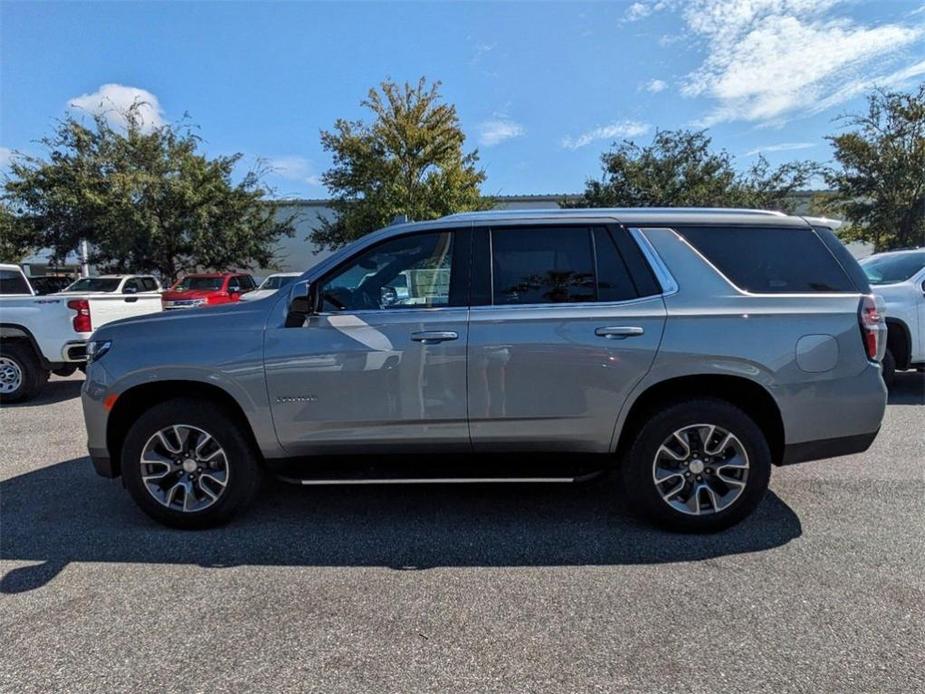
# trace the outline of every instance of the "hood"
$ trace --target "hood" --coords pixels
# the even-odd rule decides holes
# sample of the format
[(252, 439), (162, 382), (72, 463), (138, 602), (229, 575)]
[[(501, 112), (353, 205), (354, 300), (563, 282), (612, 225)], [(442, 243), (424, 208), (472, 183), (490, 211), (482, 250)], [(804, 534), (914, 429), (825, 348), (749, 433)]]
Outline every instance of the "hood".
[(94, 339), (118, 339), (121, 333), (129, 337), (136, 337), (147, 334), (159, 337), (163, 337), (173, 333), (185, 340), (195, 340), (196, 333), (208, 333), (214, 331), (261, 328), (266, 324), (268, 307), (262, 304), (249, 304), (235, 303), (201, 307), (195, 309), (152, 313), (121, 319), (105, 324), (95, 331)]

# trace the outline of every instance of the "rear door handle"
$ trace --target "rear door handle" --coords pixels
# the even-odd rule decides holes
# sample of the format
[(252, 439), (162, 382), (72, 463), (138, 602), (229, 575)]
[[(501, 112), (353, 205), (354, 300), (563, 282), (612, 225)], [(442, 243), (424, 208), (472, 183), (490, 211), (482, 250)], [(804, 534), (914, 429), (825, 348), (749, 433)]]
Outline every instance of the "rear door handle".
[(608, 327), (600, 327), (595, 330), (595, 335), (611, 339), (624, 339), (628, 337), (639, 336), (644, 335), (644, 328), (637, 326), (610, 326)]
[(422, 331), (412, 333), (411, 336), (412, 341), (419, 342), (425, 344), (436, 344), (441, 342), (454, 340), (458, 339), (458, 333), (455, 331)]

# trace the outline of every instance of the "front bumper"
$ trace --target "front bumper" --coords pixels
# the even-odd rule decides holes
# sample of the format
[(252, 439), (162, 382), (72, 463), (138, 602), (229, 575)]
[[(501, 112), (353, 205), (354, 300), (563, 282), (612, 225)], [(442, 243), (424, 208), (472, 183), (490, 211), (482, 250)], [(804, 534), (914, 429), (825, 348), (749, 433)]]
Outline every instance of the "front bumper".
[(97, 474), (103, 477), (110, 478), (118, 477), (119, 473), (110, 456), (106, 449), (101, 449), (88, 447), (91, 461)]

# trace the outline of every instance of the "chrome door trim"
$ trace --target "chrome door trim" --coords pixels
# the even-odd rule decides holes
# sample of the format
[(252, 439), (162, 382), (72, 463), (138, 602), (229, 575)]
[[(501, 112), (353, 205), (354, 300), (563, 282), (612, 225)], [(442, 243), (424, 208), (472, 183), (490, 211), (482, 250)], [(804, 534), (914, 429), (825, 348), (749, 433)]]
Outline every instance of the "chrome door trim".
[[(641, 228), (637, 227), (632, 227), (628, 229), (632, 237), (636, 242), (646, 259), (649, 263), (658, 281), (662, 288), (662, 295), (665, 296), (676, 293), (679, 289), (679, 285), (662, 259)], [(671, 231), (675, 231), (667, 227), (660, 227)]]

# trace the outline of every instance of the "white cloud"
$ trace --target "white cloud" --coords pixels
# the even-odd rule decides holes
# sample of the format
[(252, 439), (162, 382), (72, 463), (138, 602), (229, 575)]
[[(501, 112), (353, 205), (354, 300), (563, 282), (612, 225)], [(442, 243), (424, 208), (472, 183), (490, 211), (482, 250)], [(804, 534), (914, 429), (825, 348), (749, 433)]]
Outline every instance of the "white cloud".
[(496, 118), (494, 119), (482, 122), (479, 126), (479, 134), (478, 141), (482, 146), (490, 147), (511, 139), (523, 136), (526, 132), (524, 127), (520, 124), (508, 118)]
[(310, 161), (303, 157), (296, 155), (288, 155), (272, 158), (266, 160), (267, 165), (273, 174), (285, 179), (313, 185), (321, 185), (321, 180), (319, 176), (313, 173), (313, 168)]
[(624, 14), (623, 22), (633, 22), (638, 21), (647, 17), (653, 13), (661, 10), (665, 8), (668, 3), (664, 0), (659, 0), (656, 2), (644, 2), (638, 1), (633, 3), (629, 6)]
[(706, 58), (699, 68), (689, 75), (682, 89), (684, 95), (709, 97), (717, 103), (702, 121), (704, 125), (736, 120), (778, 123), (797, 112), (817, 112), (842, 102), (863, 90), (860, 84), (873, 85), (892, 78), (894, 86), (921, 73), (914, 70), (896, 70), (896, 64), (903, 59), (903, 52), (925, 36), (925, 27), (897, 24), (864, 25), (848, 19), (831, 16), (831, 11), (844, 0), (693, 0), (682, 5), (682, 15), (688, 29), (704, 43)]
[(776, 144), (759, 146), (747, 152), (747, 156), (751, 156), (767, 152), (775, 152), (797, 150), (812, 148), (817, 146), (817, 143), (808, 142), (794, 142), (790, 143), (780, 143)]
[(601, 140), (612, 140), (618, 138), (629, 138), (642, 135), (650, 131), (650, 124), (635, 121), (624, 120), (597, 127), (583, 133), (576, 137), (565, 137), (561, 142), (562, 147), (568, 149), (576, 149), (587, 146), (593, 142)]
[(654, 93), (658, 93), (666, 89), (668, 85), (665, 81), (658, 79), (654, 79), (650, 81), (645, 85), (646, 92)]
[(96, 115), (103, 114), (113, 127), (125, 127), (127, 123), (124, 113), (135, 104), (139, 104), (138, 111), (144, 131), (159, 127), (165, 124), (164, 113), (156, 96), (145, 89), (111, 83), (102, 85), (97, 91), (73, 98), (68, 103), (68, 108), (80, 110)]

